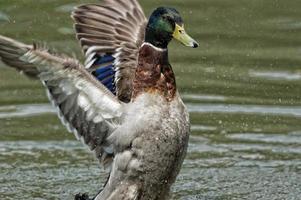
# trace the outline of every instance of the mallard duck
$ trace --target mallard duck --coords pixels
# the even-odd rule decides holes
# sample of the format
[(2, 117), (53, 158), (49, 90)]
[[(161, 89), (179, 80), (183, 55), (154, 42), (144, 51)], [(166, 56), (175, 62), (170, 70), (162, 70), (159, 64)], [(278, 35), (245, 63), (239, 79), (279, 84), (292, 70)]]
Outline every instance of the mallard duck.
[[(78, 60), (62, 55), (54, 54), (45, 47), (38, 45), (27, 45), (0, 35), (0, 56), (3, 62), (31, 77), (39, 78), (47, 89), (48, 96), (53, 105), (57, 108), (59, 118), (67, 128), (71, 132), (94, 152), (100, 163), (110, 170), (109, 177), (103, 189), (92, 199), (99, 200), (163, 200), (169, 197), (170, 187), (174, 183), (183, 162), (188, 144), (190, 126), (188, 112), (180, 97), (176, 87), (176, 79), (168, 59), (168, 44), (173, 38), (190, 47), (197, 48), (199, 44), (185, 33), (183, 21), (178, 11), (172, 8), (164, 7), (157, 8), (147, 20), (140, 6), (136, 0), (105, 0), (98, 4), (90, 4), (78, 6), (72, 14), (75, 24), (76, 35), (83, 49), (86, 59), (85, 65), (81, 65)], [(75, 199), (90, 199), (85, 195), (77, 194)]]

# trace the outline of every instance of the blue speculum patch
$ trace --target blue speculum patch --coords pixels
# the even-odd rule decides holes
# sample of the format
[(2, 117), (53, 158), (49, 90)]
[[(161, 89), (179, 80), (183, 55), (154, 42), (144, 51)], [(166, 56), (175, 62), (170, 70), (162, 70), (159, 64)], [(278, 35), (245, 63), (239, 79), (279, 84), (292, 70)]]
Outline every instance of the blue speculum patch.
[[(101, 56), (97, 59), (93, 65), (97, 68), (96, 69), (93, 73), (94, 76), (108, 89), (114, 94), (116, 94), (116, 89), (114, 81), (115, 79), (115, 74), (116, 72), (114, 68), (114, 65), (112, 64), (115, 59), (112, 55), (107, 55)], [(96, 67), (99, 66), (99, 68)]]

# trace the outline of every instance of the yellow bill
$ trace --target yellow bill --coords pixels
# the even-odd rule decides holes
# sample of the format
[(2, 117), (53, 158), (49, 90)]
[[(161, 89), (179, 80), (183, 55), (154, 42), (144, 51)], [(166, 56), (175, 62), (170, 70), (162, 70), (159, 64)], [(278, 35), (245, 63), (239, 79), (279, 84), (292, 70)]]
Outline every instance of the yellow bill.
[(199, 45), (196, 41), (187, 34), (184, 28), (184, 24), (183, 26), (181, 26), (177, 24), (176, 25), (175, 30), (173, 34), (173, 36), (175, 39), (179, 41), (186, 46), (194, 48), (197, 48)]

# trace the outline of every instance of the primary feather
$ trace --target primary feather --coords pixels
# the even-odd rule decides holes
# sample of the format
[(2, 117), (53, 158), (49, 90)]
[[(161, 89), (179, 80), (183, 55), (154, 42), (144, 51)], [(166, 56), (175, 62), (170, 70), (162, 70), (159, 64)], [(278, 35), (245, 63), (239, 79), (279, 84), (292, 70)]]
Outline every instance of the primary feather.
[(30, 63), (23, 62), (23, 61), (19, 59), (22, 55), (23, 55), (28, 51), (33, 48), (33, 45), (26, 45), (8, 38), (4, 37), (0, 35), (0, 50), (1, 60), (6, 64), (14, 67), (19, 71), (24, 73), (28, 76), (33, 78), (37, 78), (36, 77), (38, 73), (35, 67)]

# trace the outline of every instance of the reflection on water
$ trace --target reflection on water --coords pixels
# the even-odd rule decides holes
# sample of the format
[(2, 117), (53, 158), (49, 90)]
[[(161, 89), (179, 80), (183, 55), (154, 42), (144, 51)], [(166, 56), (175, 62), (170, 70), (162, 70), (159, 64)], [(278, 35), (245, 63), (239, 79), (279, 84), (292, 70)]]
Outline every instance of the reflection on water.
[[(190, 112), (192, 135), (190, 139), (188, 154), (176, 183), (173, 188), (174, 199), (188, 200), (249, 199), (299, 199), (301, 192), (301, 74), (301, 25), (300, 0), (254, 0), (250, 1), (218, 0), (167, 0), (150, 1), (140, 0), (148, 14), (156, 6), (167, 5), (174, 6), (180, 10), (186, 22), (187, 30), (202, 44), (198, 50), (191, 50), (173, 42), (170, 47), (170, 59), (177, 77), (177, 84)], [(0, 65), (0, 199), (32, 199), (36, 200), (47, 199), (73, 199), (73, 195), (80, 192), (96, 193), (107, 178), (107, 173), (99, 167), (93, 155), (62, 126), (56, 116), (55, 111), (47, 102), (44, 90), (39, 82), (27, 79), (14, 71)], [(69, 55), (76, 55), (82, 59), (81, 51), (73, 36), (72, 23), (69, 15), (76, 3), (70, 0), (35, 1), (1, 0), (0, 17), (0, 33), (29, 42), (35, 41), (46, 41), (54, 48)], [(95, 0), (80, 0), (81, 3), (98, 2)]]

